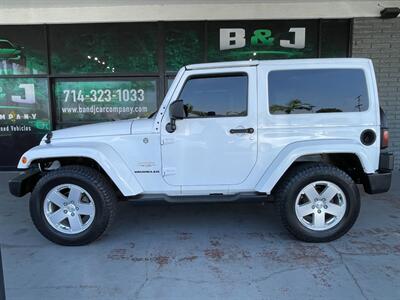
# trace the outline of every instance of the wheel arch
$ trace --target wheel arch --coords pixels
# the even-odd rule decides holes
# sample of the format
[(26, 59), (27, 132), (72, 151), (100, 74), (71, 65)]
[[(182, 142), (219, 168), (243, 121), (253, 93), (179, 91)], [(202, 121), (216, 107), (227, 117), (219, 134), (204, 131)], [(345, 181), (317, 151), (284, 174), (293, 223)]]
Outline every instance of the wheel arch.
[(124, 196), (134, 196), (144, 191), (132, 172), (124, 161), (112, 147), (103, 143), (92, 143), (86, 145), (69, 143), (64, 145), (40, 145), (31, 149), (22, 155), (27, 159), (24, 164), (21, 159), (18, 165), (18, 169), (26, 169), (36, 164), (40, 164), (59, 161), (61, 165), (77, 165), (82, 164), (96, 169), (101, 173), (107, 177), (117, 190), (115, 190)]
[[(123, 196), (123, 195), (120, 189), (110, 176), (98, 162), (94, 159), (90, 157), (76, 156), (67, 156), (63, 157), (40, 158), (32, 161), (31, 165), (37, 165), (41, 171), (47, 168), (50, 168), (50, 170), (54, 170), (60, 167), (69, 166), (73, 165), (86, 166), (96, 170), (104, 176), (113, 187), (118, 196)], [(57, 161), (60, 164), (57, 167)]]
[(361, 145), (351, 140), (325, 140), (323, 141), (312, 141), (296, 142), (285, 147), (278, 155), (266, 170), (256, 186), (256, 191), (270, 194), (276, 185), (298, 164), (310, 162), (322, 162), (331, 164), (341, 169), (351, 176), (354, 181), (362, 184), (366, 173), (372, 173), (376, 170), (369, 158), (369, 154), (365, 151)]

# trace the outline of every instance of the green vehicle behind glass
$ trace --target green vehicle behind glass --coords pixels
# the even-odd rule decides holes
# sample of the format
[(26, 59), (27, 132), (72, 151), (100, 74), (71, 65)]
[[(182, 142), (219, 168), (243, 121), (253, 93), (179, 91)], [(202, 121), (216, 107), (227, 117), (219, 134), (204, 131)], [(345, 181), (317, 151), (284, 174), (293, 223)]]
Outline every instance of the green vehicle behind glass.
[(23, 54), (23, 48), (18, 46), (14, 44), (8, 40), (4, 39), (0, 39), (0, 60), (4, 60), (14, 62), (20, 65), (25, 66), (25, 62), (26, 60), (24, 55)]

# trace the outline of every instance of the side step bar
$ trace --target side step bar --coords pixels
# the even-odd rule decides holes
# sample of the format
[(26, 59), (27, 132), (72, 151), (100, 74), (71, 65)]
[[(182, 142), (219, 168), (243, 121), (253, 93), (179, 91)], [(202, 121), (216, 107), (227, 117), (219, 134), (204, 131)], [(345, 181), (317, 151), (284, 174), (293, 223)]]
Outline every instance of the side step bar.
[(165, 194), (142, 194), (132, 197), (125, 198), (127, 200), (139, 203), (143, 203), (147, 202), (150, 203), (158, 202), (177, 203), (215, 203), (236, 202), (240, 203), (247, 202), (260, 202), (271, 201), (272, 197), (264, 193), (238, 193), (231, 195), (217, 194), (186, 196), (169, 196)]

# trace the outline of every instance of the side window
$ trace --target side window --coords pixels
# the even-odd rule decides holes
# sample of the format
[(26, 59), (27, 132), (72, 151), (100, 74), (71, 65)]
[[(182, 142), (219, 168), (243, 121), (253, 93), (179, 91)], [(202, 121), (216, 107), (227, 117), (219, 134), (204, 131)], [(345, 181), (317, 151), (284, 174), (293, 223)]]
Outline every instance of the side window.
[(192, 77), (187, 80), (183, 89), (179, 97), (180, 100), (183, 100), (187, 118), (214, 117), (247, 116), (248, 78), (246, 74), (239, 74), (217, 75), (196, 77)]
[(368, 94), (365, 76), (363, 70), (359, 69), (314, 69), (312, 70), (287, 70), (273, 71), (268, 74), (268, 80), (269, 110), (271, 114), (303, 114), (318, 113), (341, 112), (359, 112), (367, 110), (369, 105)]

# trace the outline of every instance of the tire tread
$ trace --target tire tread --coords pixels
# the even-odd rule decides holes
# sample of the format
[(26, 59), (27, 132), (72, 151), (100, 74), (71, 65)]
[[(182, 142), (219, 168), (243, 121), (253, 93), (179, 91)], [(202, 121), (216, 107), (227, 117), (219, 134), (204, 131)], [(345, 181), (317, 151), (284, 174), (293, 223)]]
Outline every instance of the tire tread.
[[(30, 203), (30, 209), (33, 222), (39, 231), (47, 238), (56, 243), (64, 245), (72, 245), (74, 246), (87, 244), (97, 239), (110, 227), (114, 220), (116, 215), (116, 196), (112, 186), (101, 173), (90, 167), (78, 165), (68, 165), (47, 173), (39, 180), (32, 193)], [(88, 235), (83, 238), (75, 240), (65, 240), (50, 233), (48, 231), (42, 223), (41, 218), (35, 215), (34, 201), (42, 201), (42, 196), (40, 192), (44, 186), (53, 180), (64, 176), (74, 176), (83, 178), (91, 183), (98, 191), (102, 196), (102, 200), (104, 203), (104, 210), (109, 212), (107, 213), (103, 213), (101, 222), (102, 226), (94, 226), (89, 235)]]
[(285, 177), (278, 185), (274, 192), (278, 211), (282, 224), (292, 235), (301, 240), (307, 242), (326, 242), (334, 240), (346, 233), (353, 225), (359, 212), (359, 204), (356, 208), (356, 217), (352, 220), (340, 231), (329, 237), (323, 238), (318, 238), (302, 233), (291, 226), (288, 220), (286, 210), (287, 200), (287, 196), (290, 192), (291, 187), (304, 178), (312, 176), (319, 173), (325, 173), (340, 178), (353, 188), (357, 198), (357, 202), (359, 203), (359, 192), (352, 178), (344, 171), (332, 165), (325, 163), (315, 163), (311, 162), (309, 163), (303, 163), (298, 166), (293, 167), (285, 176)]

